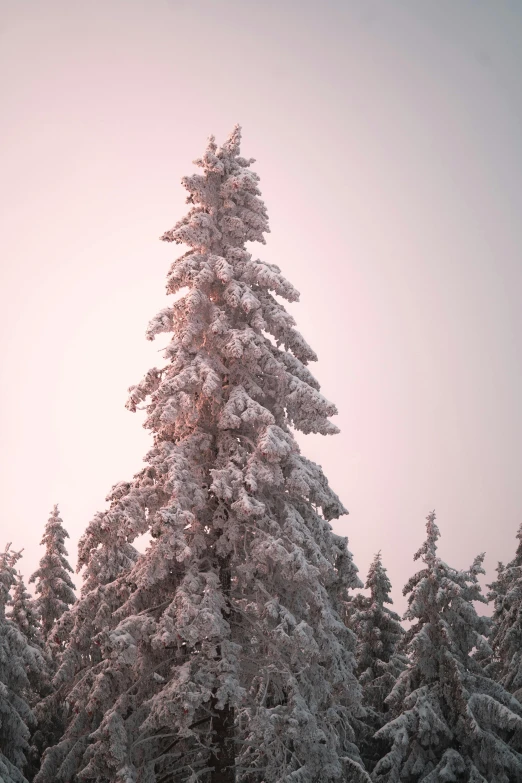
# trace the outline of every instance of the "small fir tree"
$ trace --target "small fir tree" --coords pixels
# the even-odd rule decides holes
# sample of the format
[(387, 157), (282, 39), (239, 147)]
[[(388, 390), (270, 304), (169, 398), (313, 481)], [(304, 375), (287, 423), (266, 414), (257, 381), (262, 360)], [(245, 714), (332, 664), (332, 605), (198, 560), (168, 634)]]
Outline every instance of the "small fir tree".
[(491, 625), (490, 642), (492, 653), (490, 660), (489, 671), (502, 685), (522, 702), (522, 524), (516, 534), (519, 541), (515, 558), (505, 566), (500, 562), (497, 569), (497, 580), (490, 585), (489, 599), (495, 602)]
[(365, 587), (370, 592), (369, 596), (361, 594), (357, 595), (350, 604), (348, 621), (357, 638), (356, 659), (357, 667), (356, 672), (362, 688), (363, 703), (369, 713), (361, 726), (362, 730), (359, 745), (366, 768), (371, 770), (379, 759), (385, 747), (382, 741), (375, 740), (373, 735), (386, 723), (387, 706), (385, 701), (395, 684), (399, 675), (408, 666), (408, 659), (396, 649), (404, 634), (399, 615), (384, 605), (394, 603), (390, 597), (391, 585), (379, 551), (375, 556), (369, 570)]
[(34, 692), (34, 683), (46, 675), (47, 667), (42, 651), (36, 644), (30, 643), (12, 619), (6, 617), (6, 606), (9, 600), (9, 591), (17, 582), (15, 565), (21, 554), (11, 552), (9, 544), (0, 556), (0, 782), (5, 783), (27, 783), (23, 773), (27, 765), (31, 750), (30, 744), (31, 730), (35, 724), (31, 703)]
[(511, 783), (522, 779), (522, 756), (519, 752), (522, 734), (522, 705), (500, 685), (487, 676), (472, 651), (487, 645), (484, 635), (488, 625), (476, 613), (473, 602), (484, 602), (477, 576), (484, 572), (482, 567), (483, 555), (477, 557), (469, 570), (460, 572), (448, 566), (437, 555), (438, 529), (433, 511), (427, 518), (427, 539), (414, 558), (423, 560), (425, 567), (409, 580), (404, 589), (410, 605), (404, 617), (414, 623), (404, 636), (404, 647), (410, 658), (410, 666), (401, 675), (387, 700), (391, 711), (391, 719), (376, 735), (391, 744), (391, 748), (374, 769), (373, 780), (379, 783), (438, 783), (444, 781), (458, 783)]
[[(362, 713), (360, 688), (354, 675), (354, 635), (340, 620), (339, 611), (349, 588), (361, 586), (345, 539), (333, 534), (329, 521), (346, 512), (318, 466), (301, 456), (292, 429), (327, 434), (338, 432), (329, 419), (337, 410), (319, 393), (319, 385), (305, 365), (316, 358), (278, 298), (295, 301), (299, 296), (275, 265), (253, 259), (245, 243), (263, 240), (269, 227), (256, 176), (239, 152), (240, 132), (238, 127), (219, 150), (212, 137), (203, 158), (197, 162), (203, 173), (184, 178), (191, 210), (162, 240), (188, 245), (188, 251), (172, 264), (167, 283), (167, 292), (183, 294), (152, 321), (147, 337), (170, 331), (165, 367), (151, 369), (140, 385), (131, 388), (130, 410), (146, 402), (146, 427), (154, 434), (154, 446), (146, 457), (147, 466), (131, 483), (119, 485), (112, 507), (90, 525), (80, 544), (79, 563), (89, 569), (101, 551), (116, 551), (146, 532), (151, 536), (150, 545), (124, 575), (104, 587), (110, 615), (97, 635), (102, 660), (84, 674), (82, 687), (68, 696), (73, 716), (94, 713), (99, 726), (82, 747), (73, 737), (74, 716), (59, 748), (49, 750), (39, 782), (71, 779), (134, 783), (259, 783), (367, 780), (354, 739), (354, 725)], [(89, 601), (82, 597), (77, 612)]]
[(493, 612), (491, 617), (484, 618), (487, 623), (487, 636), (489, 643), (488, 647), (475, 651), (474, 656), (484, 668), (485, 673), (494, 680), (498, 681), (501, 675), (501, 666), (496, 654), (496, 647), (495, 638), (497, 629), (506, 612), (506, 596), (509, 591), (509, 580), (506, 567), (503, 563), (499, 561), (496, 568), (497, 575), (497, 579), (487, 586), (488, 587), (487, 600), (493, 603)]
[(8, 616), (17, 625), (20, 630), (29, 641), (38, 645), (42, 646), (42, 632), (38, 614), (34, 600), (27, 590), (22, 574), (18, 572), (10, 600)]
[[(58, 656), (58, 670), (53, 680), (54, 691), (39, 705), (40, 713), (47, 722), (54, 721), (55, 739), (47, 743), (40, 770), (34, 782), (62, 780), (69, 781), (75, 777), (82, 756), (89, 744), (90, 736), (98, 729), (107, 705), (112, 705), (117, 696), (133, 683), (122, 666), (116, 675), (101, 655), (100, 640), (118, 623), (113, 613), (120, 607), (123, 599), (128, 593), (125, 576), (137, 560), (138, 552), (134, 547), (111, 536), (106, 525), (106, 516), (100, 513), (91, 524), (93, 529), (97, 524), (100, 544), (85, 570), (80, 599), (61, 615), (52, 630), (54, 647), (61, 651)], [(113, 508), (123, 489), (128, 490), (130, 485), (121, 483), (114, 487), (107, 499)]]
[(61, 616), (76, 600), (75, 587), (69, 575), (72, 569), (66, 558), (68, 554), (64, 545), (65, 538), (69, 538), (59, 514), (58, 508), (56, 504), (46, 525), (41, 543), (45, 548), (45, 553), (40, 562), (39, 567), (32, 575), (29, 581), (35, 583), (36, 600), (35, 605), (41, 620), (43, 638), (48, 641), (54, 624)]
[(30, 688), (25, 691), (24, 695), (34, 714), (35, 721), (32, 725), (32, 732), (30, 740), (30, 749), (27, 755), (26, 775), (30, 781), (38, 771), (43, 750), (51, 742), (56, 740), (58, 732), (63, 729), (63, 725), (59, 726), (58, 731), (49, 731), (49, 725), (56, 726), (55, 716), (42, 715), (41, 708), (42, 701), (47, 698), (52, 692), (51, 680), (53, 667), (51, 658), (44, 645), (40, 622), (34, 604), (34, 600), (26, 589), (22, 574), (18, 572), (12, 594), (9, 600), (9, 619), (14, 622), (30, 644), (36, 646), (41, 650), (45, 667), (27, 671)]

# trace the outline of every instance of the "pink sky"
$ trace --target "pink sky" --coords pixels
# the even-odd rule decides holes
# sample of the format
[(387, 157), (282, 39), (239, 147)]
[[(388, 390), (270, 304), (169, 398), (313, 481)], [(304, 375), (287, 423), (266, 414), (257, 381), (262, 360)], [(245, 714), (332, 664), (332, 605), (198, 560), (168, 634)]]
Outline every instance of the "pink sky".
[(325, 395), (338, 404), (339, 437), (300, 437), (304, 453), (320, 463), (351, 514), (335, 523), (335, 530), (346, 535), (363, 579), (374, 552), (380, 548), (393, 583), (397, 609), (403, 611), (402, 585), (417, 567), (411, 556), (424, 539), (424, 517), (435, 507), (442, 536), (440, 552), (452, 565), (465, 566), (483, 549), (490, 582), (497, 561), (513, 557), (520, 514), (522, 450), (521, 284), (522, 194), (522, 12), (518, 2), (388, 1), (110, 0), (88, 3), (71, 0), (0, 0), (1, 212), (1, 541), (26, 550), (20, 567), (28, 576), (41, 556), (39, 541), (53, 503), (58, 503), (71, 538), (69, 553), (74, 564), (78, 538), (113, 484), (139, 471), (150, 440), (139, 417), (125, 410), (126, 389), (161, 359), (157, 345), (143, 338), (149, 318), (166, 305), (165, 275), (177, 249), (157, 240), (186, 210), (180, 177), (190, 173), (211, 132), (220, 143), (238, 121), (243, 127), (243, 154), (254, 157), (273, 232), (255, 254), (278, 265), (301, 293), (301, 302), (291, 307), (300, 329), (320, 356), (314, 369)]

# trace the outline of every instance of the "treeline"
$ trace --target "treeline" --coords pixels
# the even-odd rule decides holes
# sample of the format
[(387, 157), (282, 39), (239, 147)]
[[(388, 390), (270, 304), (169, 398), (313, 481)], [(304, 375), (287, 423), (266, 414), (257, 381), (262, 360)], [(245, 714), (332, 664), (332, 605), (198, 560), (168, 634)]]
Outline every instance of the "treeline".
[[(484, 598), (477, 577), (483, 572), (481, 554), (466, 571), (451, 568), (436, 555), (439, 533), (433, 511), (427, 518), (427, 539), (415, 556), (425, 566), (404, 585), (409, 607), (403, 617), (412, 623), (406, 632), (398, 615), (391, 608), (391, 584), (379, 552), (370, 567), (365, 585), (367, 594), (346, 595), (339, 614), (353, 634), (354, 671), (361, 690), (354, 736), (362, 768), (376, 781), (481, 781), (514, 781), (521, 780), (522, 696), (522, 525), (517, 536), (520, 541), (513, 560), (506, 565), (498, 563), (497, 578)], [(0, 631), (2, 708), (0, 772), (4, 781), (44, 781), (51, 777), (38, 773), (46, 750), (69, 744), (78, 711), (76, 690), (102, 655), (86, 657), (79, 676), (71, 661), (67, 628), (84, 634), (63, 541), (68, 537), (55, 505), (44, 534), (45, 555), (29, 581), (35, 583), (36, 598), (31, 597), (16, 566), (21, 555), (7, 547), (0, 560)], [(100, 712), (93, 722), (81, 723), (86, 748), (103, 720)], [(479, 617), (472, 602), (493, 603), (493, 617)], [(57, 779), (66, 781), (68, 773), (60, 767)], [(97, 736), (110, 742), (110, 734)], [(84, 600), (91, 590), (82, 591)]]

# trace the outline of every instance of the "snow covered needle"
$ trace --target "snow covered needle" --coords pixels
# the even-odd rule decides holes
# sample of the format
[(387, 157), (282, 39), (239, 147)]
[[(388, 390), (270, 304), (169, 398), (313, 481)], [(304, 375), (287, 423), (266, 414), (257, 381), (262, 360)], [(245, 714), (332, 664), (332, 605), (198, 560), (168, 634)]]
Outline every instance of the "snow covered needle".
[[(147, 550), (119, 581), (99, 587), (108, 610), (98, 641), (102, 655), (90, 677), (83, 678), (69, 699), (76, 716), (59, 750), (49, 752), (39, 781), (67, 779), (65, 773), (99, 781), (201, 781), (217, 783), (295, 780), (304, 783), (367, 779), (354, 743), (353, 720), (360, 710), (360, 689), (353, 673), (353, 635), (340, 620), (337, 609), (347, 588), (360, 585), (346, 540), (333, 534), (329, 521), (346, 512), (319, 466), (301, 456), (292, 429), (327, 435), (338, 431), (329, 419), (337, 409), (323, 397), (307, 363), (317, 359), (280, 300), (297, 301), (298, 293), (274, 264), (254, 258), (244, 245), (263, 241), (269, 225), (251, 160), (240, 157), (240, 130), (238, 126), (219, 150), (212, 136), (205, 153), (196, 163), (202, 172), (183, 178), (191, 210), (161, 238), (189, 249), (170, 266), (166, 292), (181, 295), (151, 321), (146, 336), (171, 333), (164, 367), (150, 369), (142, 382), (130, 389), (129, 410), (144, 404), (154, 445), (145, 458), (146, 466), (131, 482), (115, 485), (109, 510), (96, 516), (79, 545), (79, 564), (92, 574), (91, 563), (103, 551), (114, 552), (146, 532), (152, 538)], [(83, 733), (96, 717), (98, 727), (88, 738)]]

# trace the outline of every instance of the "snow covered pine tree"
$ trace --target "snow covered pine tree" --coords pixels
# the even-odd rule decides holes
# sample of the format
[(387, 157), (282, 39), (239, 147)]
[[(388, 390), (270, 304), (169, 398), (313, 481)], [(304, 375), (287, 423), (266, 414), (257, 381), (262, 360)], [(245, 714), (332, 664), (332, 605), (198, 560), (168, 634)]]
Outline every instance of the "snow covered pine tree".
[[(171, 265), (166, 291), (183, 294), (151, 322), (147, 335), (151, 340), (160, 332), (172, 332), (164, 368), (150, 370), (141, 384), (130, 389), (130, 411), (146, 400), (146, 426), (154, 435), (154, 446), (145, 458), (147, 466), (132, 482), (115, 486), (111, 509), (96, 516), (80, 543), (79, 564), (88, 568), (105, 548), (116, 550), (148, 532), (151, 542), (125, 576), (126, 596), (96, 639), (102, 654), (88, 697), (68, 695), (72, 714), (98, 714), (99, 728), (92, 733), (84, 753), (68, 729), (60, 748), (49, 750), (38, 782), (75, 779), (100, 783), (232, 783), (328, 783), (332, 781), (368, 781), (355, 744), (353, 727), (361, 713), (360, 688), (354, 675), (354, 635), (340, 620), (338, 610), (348, 588), (361, 586), (345, 539), (333, 534), (329, 521), (346, 512), (318, 466), (301, 456), (291, 428), (330, 435), (338, 431), (328, 418), (337, 411), (320, 393), (318, 384), (305, 365), (317, 357), (294, 327), (295, 323), (276, 296), (295, 302), (299, 295), (275, 266), (252, 258), (244, 243), (263, 240), (269, 224), (250, 160), (239, 157), (240, 130), (238, 126), (219, 150), (212, 137), (203, 158), (195, 162), (203, 171), (183, 179), (192, 209), (162, 240), (188, 245), (189, 250)], [(112, 589), (104, 586), (106, 602)]]
[(35, 605), (41, 619), (42, 631), (45, 640), (49, 642), (49, 636), (55, 621), (77, 600), (74, 591), (75, 587), (69, 575), (73, 570), (66, 559), (67, 553), (64, 542), (68, 534), (59, 515), (58, 507), (56, 504), (46, 525), (41, 544), (45, 546), (45, 553), (40, 562), (39, 567), (28, 580), (35, 583), (36, 600)]
[(488, 624), (478, 616), (472, 602), (485, 602), (477, 577), (482, 571), (483, 555), (477, 557), (469, 570), (458, 571), (448, 566), (436, 555), (439, 532), (433, 511), (427, 518), (427, 539), (414, 558), (424, 560), (425, 567), (410, 579), (402, 592), (409, 593), (409, 607), (404, 617), (414, 622), (404, 637), (404, 646), (410, 657), (410, 667), (401, 674), (387, 701), (393, 718), (375, 735), (393, 744), (390, 750), (376, 765), (372, 778), (377, 783), (516, 783), (522, 780), (522, 705), (499, 684), (489, 678), (473, 653), (474, 648), (482, 650), (487, 644), (484, 634)]
[(9, 602), (10, 609), (8, 616), (17, 626), (31, 646), (36, 646), (40, 653), (38, 659), (40, 667), (27, 669), (28, 685), (24, 690), (24, 697), (31, 708), (35, 719), (33, 723), (34, 729), (30, 741), (30, 752), (26, 754), (27, 762), (24, 772), (31, 782), (39, 768), (43, 750), (60, 736), (64, 726), (60, 723), (61, 706), (57, 705), (51, 712), (42, 709), (44, 702), (52, 693), (51, 679), (54, 667), (52, 659), (43, 638), (40, 620), (35, 605), (35, 601), (26, 589), (22, 574), (18, 573)]
[(492, 649), (492, 654), (488, 670), (508, 691), (512, 693), (522, 702), (522, 524), (517, 533), (519, 542), (514, 559), (505, 566), (500, 562), (497, 570), (498, 576), (496, 581), (490, 585), (489, 599), (494, 601), (494, 611), (492, 619), (492, 627), (489, 641)]
[(45, 546), (45, 553), (39, 563), (39, 567), (28, 580), (35, 583), (36, 598), (30, 604), (31, 608), (36, 611), (39, 623), (38, 635), (34, 637), (34, 643), (42, 647), (46, 664), (46, 677), (34, 684), (34, 700), (32, 704), (37, 723), (36, 729), (32, 737), (32, 749), (28, 774), (37, 772), (43, 752), (49, 745), (57, 741), (64, 729), (64, 706), (60, 699), (60, 694), (55, 692), (51, 684), (52, 676), (56, 671), (60, 652), (65, 648), (65, 640), (59, 641), (54, 631), (55, 623), (76, 600), (73, 584), (69, 575), (73, 570), (66, 559), (67, 553), (64, 544), (67, 535), (56, 504), (46, 525), (41, 544)]
[(17, 583), (15, 565), (20, 555), (10, 551), (9, 544), (0, 556), (0, 779), (1, 783), (27, 783), (23, 773), (30, 751), (30, 728), (34, 725), (35, 721), (30, 704), (33, 691), (32, 682), (37, 682), (47, 674), (47, 665), (41, 650), (38, 646), (29, 642), (13, 620), (6, 617), (5, 611), (10, 589)]
[[(80, 600), (76, 601), (54, 624), (52, 632), (52, 644), (59, 666), (53, 681), (54, 691), (38, 705), (38, 716), (42, 732), (46, 738), (55, 737), (45, 744), (47, 751), (34, 783), (75, 780), (80, 761), (93, 733), (99, 726), (103, 716), (104, 707), (112, 706), (115, 689), (124, 689), (132, 685), (133, 669), (130, 665), (127, 680), (121, 666), (115, 672), (111, 661), (103, 661), (100, 649), (102, 628), (105, 634), (117, 624), (114, 614), (128, 594), (125, 583), (125, 575), (136, 561), (139, 552), (133, 547), (114, 536), (94, 552), (85, 571)], [(123, 491), (130, 489), (128, 484), (116, 485), (108, 498), (112, 509)], [(105, 515), (99, 514), (102, 524)]]
[(394, 686), (400, 673), (406, 669), (408, 660), (406, 656), (398, 652), (397, 647), (404, 634), (399, 616), (384, 605), (393, 603), (390, 595), (391, 585), (379, 551), (370, 566), (365, 587), (371, 595), (358, 594), (348, 605), (349, 609), (348, 624), (357, 637), (356, 657), (357, 667), (356, 672), (363, 691), (363, 705), (367, 708), (368, 714), (361, 726), (361, 736), (358, 743), (366, 768), (371, 771), (386, 749), (386, 744), (382, 741), (375, 740), (373, 736), (386, 722), (385, 714), (387, 710), (385, 700)]
[(27, 639), (31, 642), (41, 646), (42, 642), (41, 624), (40, 623), (34, 600), (27, 590), (22, 574), (18, 572), (12, 593), (12, 597), (9, 600), (9, 608), (8, 616), (18, 627)]

